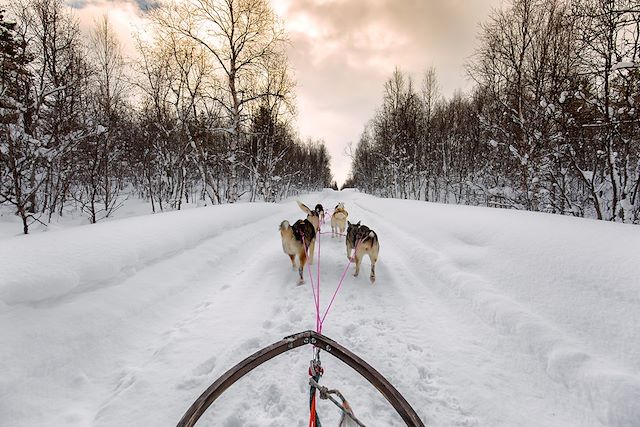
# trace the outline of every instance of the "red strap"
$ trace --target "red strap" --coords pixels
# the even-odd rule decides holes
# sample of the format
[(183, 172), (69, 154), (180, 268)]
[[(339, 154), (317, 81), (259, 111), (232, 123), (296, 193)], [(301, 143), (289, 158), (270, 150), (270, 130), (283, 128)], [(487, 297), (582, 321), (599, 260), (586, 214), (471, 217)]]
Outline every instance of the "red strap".
[(316, 427), (316, 396), (315, 391), (312, 399), (310, 412), (309, 427)]

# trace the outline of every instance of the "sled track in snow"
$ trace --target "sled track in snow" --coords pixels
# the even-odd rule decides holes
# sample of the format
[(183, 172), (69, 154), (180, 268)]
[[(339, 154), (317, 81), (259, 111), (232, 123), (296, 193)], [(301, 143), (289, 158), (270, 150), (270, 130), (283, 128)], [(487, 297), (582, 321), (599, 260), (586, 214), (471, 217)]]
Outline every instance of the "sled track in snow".
[[(63, 303), (75, 297), (80, 294), (91, 292), (104, 288), (118, 285), (130, 278), (136, 275), (144, 272), (185, 253), (196, 249), (210, 241), (226, 236), (232, 231), (226, 230), (222, 230), (202, 239), (184, 246), (180, 248), (166, 253), (161, 256), (152, 259), (136, 265), (123, 266), (118, 273), (106, 280), (100, 281), (95, 281), (85, 285), (78, 286), (70, 292), (60, 296), (56, 296), (38, 301), (24, 304), (33, 307), (44, 307)], [(228, 247), (228, 256), (237, 255), (245, 241), (234, 246)], [(240, 228), (249, 227), (264, 220), (264, 217), (244, 224)], [(278, 215), (277, 214), (273, 216), (274, 220)]]
[(520, 347), (538, 359), (549, 378), (576, 392), (585, 403), (592, 408), (596, 417), (604, 426), (635, 427), (640, 417), (640, 407), (636, 404), (640, 399), (640, 377), (622, 370), (614, 371), (610, 369), (611, 363), (601, 364), (597, 357), (581, 349), (581, 345), (537, 315), (529, 311), (518, 302), (498, 292), (481, 276), (465, 272), (444, 254), (418, 240), (400, 227), (388, 227), (383, 217), (356, 201), (355, 205), (370, 215), (379, 219), (383, 229), (387, 229), (403, 242), (403, 247), (418, 251), (421, 255), (421, 262), (412, 264), (413, 274), (420, 274), (424, 277), (434, 274), (444, 286), (434, 286), (435, 290), (442, 296), (462, 300), (487, 324), (492, 326), (501, 334), (513, 337), (518, 341)]

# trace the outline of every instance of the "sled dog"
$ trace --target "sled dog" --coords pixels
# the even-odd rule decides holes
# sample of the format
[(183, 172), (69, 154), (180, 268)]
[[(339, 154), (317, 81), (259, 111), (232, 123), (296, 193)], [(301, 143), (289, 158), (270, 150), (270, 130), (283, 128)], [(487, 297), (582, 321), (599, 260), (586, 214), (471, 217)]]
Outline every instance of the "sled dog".
[(315, 210), (311, 210), (305, 205), (299, 201), (297, 201), (297, 203), (301, 210), (307, 214), (307, 220), (311, 222), (313, 225), (316, 232), (319, 230), (320, 224), (320, 220), (319, 213)]
[[(361, 261), (365, 254), (369, 256), (371, 263), (370, 279), (372, 283), (375, 281), (375, 264), (377, 260), (380, 246), (377, 234), (365, 225), (361, 225), (360, 221), (356, 224), (348, 223), (346, 242), (347, 258), (355, 262), (355, 271), (354, 276), (357, 277), (359, 273)], [(352, 251), (355, 250), (352, 259)]]
[(309, 264), (313, 263), (316, 232), (314, 225), (307, 219), (297, 221), (292, 225), (286, 220), (282, 221), (279, 227), (282, 243), (283, 252), (288, 255), (291, 261), (292, 267), (295, 271), (296, 265), (295, 257), (298, 257), (299, 264), (298, 268), (299, 278), (299, 284), (304, 283), (303, 271), (307, 260), (307, 253), (309, 258)]
[(344, 207), (344, 203), (340, 202), (335, 208), (331, 218), (332, 237), (336, 236), (340, 234), (344, 234), (346, 228), (348, 213)]
[(325, 214), (323, 207), (320, 203), (315, 206), (315, 210), (318, 214), (320, 222), (322, 223), (324, 222)]

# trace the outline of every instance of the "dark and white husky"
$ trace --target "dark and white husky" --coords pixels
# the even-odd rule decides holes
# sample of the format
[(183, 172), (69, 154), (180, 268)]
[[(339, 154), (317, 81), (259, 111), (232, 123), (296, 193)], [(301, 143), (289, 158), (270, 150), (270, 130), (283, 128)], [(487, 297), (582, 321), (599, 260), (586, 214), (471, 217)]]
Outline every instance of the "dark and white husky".
[[(377, 234), (375, 232), (359, 222), (355, 224), (348, 222), (348, 226), (346, 240), (347, 258), (355, 262), (355, 271), (354, 276), (358, 276), (362, 259), (365, 254), (369, 256), (371, 263), (371, 268), (370, 279), (372, 283), (375, 281), (375, 264), (377, 260), (380, 246)], [(352, 252), (355, 248), (355, 252), (352, 259)]]
[(315, 210), (318, 214), (321, 223), (323, 223), (324, 222), (325, 214), (322, 204), (317, 204), (315, 208)]

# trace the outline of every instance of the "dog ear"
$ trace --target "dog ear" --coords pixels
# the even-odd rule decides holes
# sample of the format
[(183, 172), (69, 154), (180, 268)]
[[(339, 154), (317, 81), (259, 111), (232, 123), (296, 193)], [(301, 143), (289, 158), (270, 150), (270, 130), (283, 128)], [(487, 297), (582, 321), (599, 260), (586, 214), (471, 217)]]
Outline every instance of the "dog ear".
[(361, 225), (361, 221), (357, 221), (359, 222), (355, 225), (360, 226)]
[(352, 225), (348, 220), (347, 222), (349, 227), (353, 226)]
[(299, 201), (296, 201), (301, 210), (307, 214), (311, 214), (312, 211), (305, 205)]

